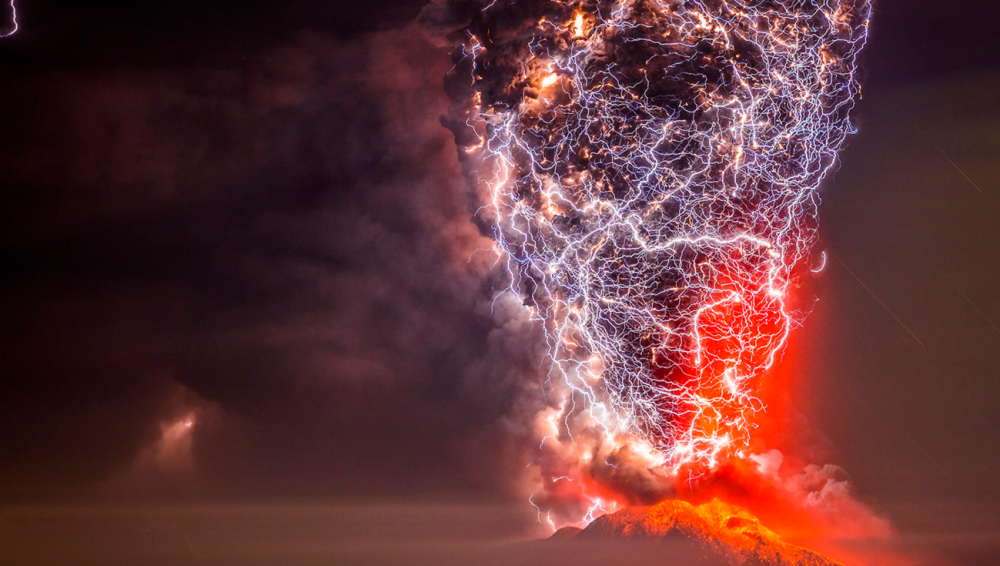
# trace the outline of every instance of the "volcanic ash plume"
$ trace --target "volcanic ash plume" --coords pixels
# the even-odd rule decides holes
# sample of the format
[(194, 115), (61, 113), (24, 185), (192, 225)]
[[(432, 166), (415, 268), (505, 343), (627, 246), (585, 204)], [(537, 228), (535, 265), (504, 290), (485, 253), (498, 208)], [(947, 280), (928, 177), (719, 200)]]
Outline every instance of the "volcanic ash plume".
[(798, 317), (790, 296), (798, 279), (824, 262), (811, 251), (817, 238), (818, 190), (851, 129), (848, 116), (856, 92), (855, 59), (866, 38), (870, 4), (865, 0), (441, 0), (425, 10), (425, 18), (447, 28), (456, 66), (445, 81), (453, 102), (449, 117), (466, 170), (474, 179), (480, 225), (491, 234), (511, 276), (509, 288), (544, 326), (548, 342), (547, 409), (536, 418), (544, 459), (559, 461), (543, 477), (567, 462), (634, 463), (647, 474), (669, 473), (685, 466), (707, 470), (735, 455), (745, 455), (756, 417), (765, 407), (756, 394), (762, 376), (780, 354)]

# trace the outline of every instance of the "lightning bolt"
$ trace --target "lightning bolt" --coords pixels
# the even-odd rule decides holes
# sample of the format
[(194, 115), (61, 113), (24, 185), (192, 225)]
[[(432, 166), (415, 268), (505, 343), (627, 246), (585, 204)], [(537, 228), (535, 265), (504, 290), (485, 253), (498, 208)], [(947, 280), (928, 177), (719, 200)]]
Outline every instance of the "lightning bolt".
[(9, 37), (15, 34), (18, 30), (17, 15), (15, 3), (15, 0), (11, 0), (10, 4), (12, 16), (12, 24), (13, 28), (8, 32), (4, 33), (0, 33), (0, 38), (4, 38)]

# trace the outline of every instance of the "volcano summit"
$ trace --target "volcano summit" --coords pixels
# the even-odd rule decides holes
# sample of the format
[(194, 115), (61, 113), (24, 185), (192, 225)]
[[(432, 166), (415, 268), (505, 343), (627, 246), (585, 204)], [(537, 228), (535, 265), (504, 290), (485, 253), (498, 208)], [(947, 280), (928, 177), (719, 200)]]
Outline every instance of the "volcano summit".
[[(568, 527), (560, 530), (548, 540), (577, 542), (588, 541), (628, 541), (652, 543), (669, 543), (685, 548), (684, 556), (700, 566), (709, 566), (738, 564), (744, 566), (838, 566), (838, 563), (819, 554), (785, 542), (774, 532), (762, 525), (758, 519), (744, 509), (715, 500), (696, 506), (684, 501), (672, 500), (646, 507), (629, 507), (618, 512), (602, 516), (583, 529)], [(678, 549), (672, 548), (670, 555), (676, 554)]]

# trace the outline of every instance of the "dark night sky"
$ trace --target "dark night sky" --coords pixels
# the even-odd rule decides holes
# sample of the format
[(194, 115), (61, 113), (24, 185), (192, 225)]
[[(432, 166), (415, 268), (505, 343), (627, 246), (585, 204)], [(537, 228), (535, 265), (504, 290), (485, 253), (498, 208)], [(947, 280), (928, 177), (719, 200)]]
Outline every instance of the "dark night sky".
[[(483, 242), (470, 221), (454, 145), (437, 118), (448, 104), (440, 85), (450, 60), (410, 25), (423, 3), (412, 0), (128, 3), (22, 0), (17, 7), (21, 32), (0, 42), (0, 321), (0, 505), (135, 501), (250, 501), (278, 499), (509, 501), (512, 478), (526, 461), (509, 415), (522, 377), (535, 370), (532, 329), (509, 341), (515, 321), (489, 316), (489, 266), (474, 252)], [(972, 565), (1000, 547), (1000, 48), (995, 38), (1000, 4), (981, 0), (881, 0), (864, 62), (865, 96), (856, 113), (859, 128), (834, 179), (824, 187), (823, 232), (831, 263), (816, 285), (818, 305), (791, 345), (787, 366), (802, 376), (792, 393), (810, 436), (851, 473), (860, 496), (891, 516), (903, 532), (939, 539)], [(166, 430), (191, 418), (190, 430)]]

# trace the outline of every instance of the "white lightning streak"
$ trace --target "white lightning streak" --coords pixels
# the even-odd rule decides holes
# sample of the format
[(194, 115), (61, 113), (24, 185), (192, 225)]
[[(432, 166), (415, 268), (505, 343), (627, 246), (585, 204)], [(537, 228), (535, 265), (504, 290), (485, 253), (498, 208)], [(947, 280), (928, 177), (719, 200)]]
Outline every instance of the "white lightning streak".
[(15, 3), (15, 0), (11, 0), (10, 4), (12, 15), (12, 21), (13, 29), (8, 32), (0, 34), (0, 38), (4, 38), (9, 37), (15, 34), (19, 29), (17, 21), (17, 15)]

